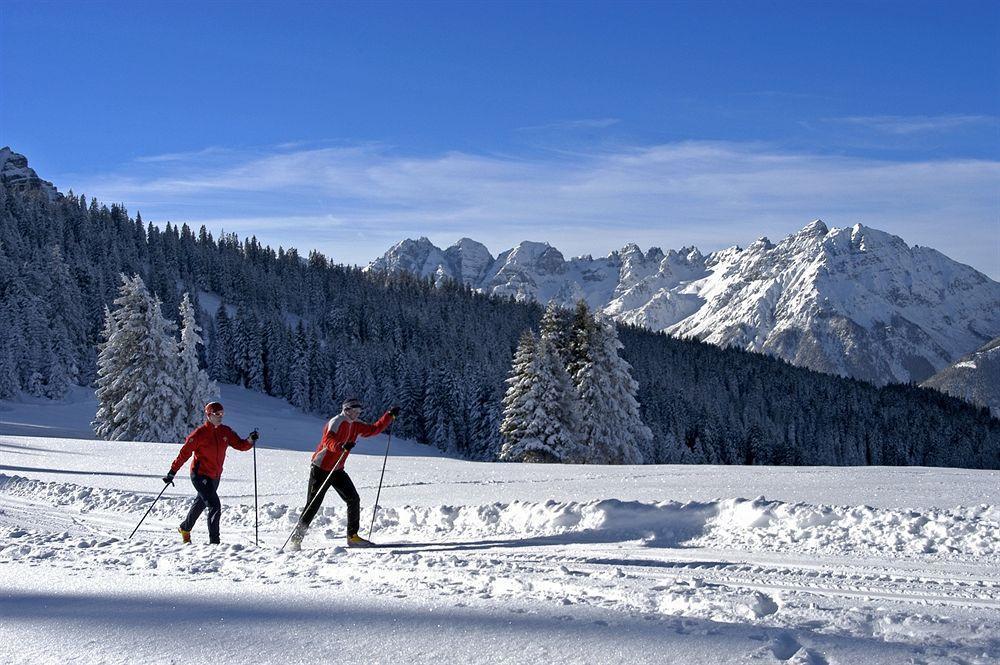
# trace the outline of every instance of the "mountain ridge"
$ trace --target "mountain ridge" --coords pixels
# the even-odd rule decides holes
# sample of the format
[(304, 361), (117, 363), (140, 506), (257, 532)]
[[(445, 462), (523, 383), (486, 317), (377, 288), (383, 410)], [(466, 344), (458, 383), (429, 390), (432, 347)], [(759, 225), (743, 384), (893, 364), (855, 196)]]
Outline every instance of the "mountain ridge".
[[(621, 322), (681, 336), (773, 355), (803, 367), (878, 383), (923, 381), (1000, 333), (1000, 283), (932, 248), (907, 245), (903, 238), (863, 225), (833, 229), (817, 219), (775, 244), (764, 236), (744, 248), (734, 246), (704, 255), (695, 246), (664, 252), (657, 246), (644, 252), (632, 242), (602, 258), (584, 256), (567, 259), (552, 245), (527, 240), (493, 258), (484, 245), (468, 238), (442, 251), (426, 238), (402, 241), (367, 266), (366, 271), (407, 272), (440, 280), (453, 279), (488, 294), (569, 305), (581, 298)], [(475, 255), (474, 270), (468, 270), (456, 256)]]

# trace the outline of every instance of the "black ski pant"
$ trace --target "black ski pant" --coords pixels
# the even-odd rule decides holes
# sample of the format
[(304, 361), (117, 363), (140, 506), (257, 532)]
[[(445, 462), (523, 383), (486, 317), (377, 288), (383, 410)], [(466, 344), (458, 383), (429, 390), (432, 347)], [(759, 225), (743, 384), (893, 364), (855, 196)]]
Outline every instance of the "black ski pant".
[(187, 516), (179, 528), (190, 532), (207, 505), (208, 511), (208, 526), (210, 543), (218, 544), (220, 540), (221, 501), (216, 493), (221, 480), (200, 475), (192, 475), (191, 480), (197, 493), (197, 497), (191, 506)]
[(347, 531), (349, 537), (357, 534), (360, 526), (360, 497), (349, 475), (343, 470), (326, 471), (315, 465), (311, 465), (307, 496), (306, 508), (300, 518), (300, 523), (308, 527), (318, 511), (329, 488), (333, 487), (347, 505)]

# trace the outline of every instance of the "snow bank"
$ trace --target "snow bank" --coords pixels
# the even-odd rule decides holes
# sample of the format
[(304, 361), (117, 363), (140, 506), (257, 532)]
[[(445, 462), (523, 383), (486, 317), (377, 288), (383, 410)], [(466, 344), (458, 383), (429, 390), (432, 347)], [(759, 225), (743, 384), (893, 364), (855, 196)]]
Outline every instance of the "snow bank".
[[(870, 554), (925, 555), (978, 559), (1000, 556), (1000, 506), (988, 505), (910, 511), (864, 506), (837, 506), (771, 501), (760, 499), (731, 499), (703, 502), (646, 502), (611, 499), (580, 502), (516, 502), (475, 505), (405, 506), (378, 510), (375, 529), (381, 540), (406, 543), (490, 540), (491, 544), (532, 545), (637, 541), (648, 547), (721, 547), (746, 550), (838, 554)], [(52, 482), (0, 474), (0, 495), (68, 509), (72, 512), (134, 513), (135, 523), (149, 507), (154, 495)], [(266, 501), (260, 508), (260, 529), (264, 542), (281, 541), (298, 518), (301, 507)], [(333, 496), (315, 519), (310, 540), (314, 546), (341, 544), (344, 531), (345, 509)], [(153, 523), (178, 521), (190, 505), (191, 497), (161, 498), (152, 512), (149, 525), (135, 537), (146, 538), (162, 529)], [(253, 503), (232, 503), (224, 506), (223, 534), (254, 527)]]

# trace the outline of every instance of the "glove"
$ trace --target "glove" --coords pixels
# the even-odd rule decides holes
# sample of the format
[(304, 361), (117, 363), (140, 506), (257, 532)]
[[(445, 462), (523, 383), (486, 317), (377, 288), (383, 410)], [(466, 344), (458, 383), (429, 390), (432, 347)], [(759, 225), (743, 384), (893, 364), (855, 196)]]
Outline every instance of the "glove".
[(398, 415), (400, 412), (400, 407), (398, 406), (392, 406), (389, 410), (388, 412), (390, 416), (394, 419), (398, 417)]
[(174, 483), (175, 472), (171, 471), (167, 475), (162, 478), (163, 482), (167, 484), (173, 485)]
[(259, 438), (259, 434), (257, 430), (255, 429), (250, 433), (248, 437), (252, 442), (256, 443), (256, 442)]
[(350, 442), (346, 442), (343, 446), (344, 450), (349, 451), (350, 451), (355, 447), (356, 443), (357, 442), (351, 441)]

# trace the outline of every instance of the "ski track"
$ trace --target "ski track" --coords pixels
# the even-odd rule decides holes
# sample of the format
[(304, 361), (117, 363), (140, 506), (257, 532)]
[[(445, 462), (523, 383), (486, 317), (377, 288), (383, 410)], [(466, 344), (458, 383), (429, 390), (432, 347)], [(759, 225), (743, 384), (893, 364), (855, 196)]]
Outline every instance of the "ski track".
[(254, 504), (225, 505), (222, 528), (227, 544), (184, 546), (174, 531), (191, 498), (161, 498), (133, 541), (126, 537), (152, 501), (153, 495), (0, 475), (0, 565), (57, 568), (88, 576), (110, 570), (128, 576), (196, 581), (209, 578), (265, 587), (293, 583), (306, 589), (348, 588), (399, 600), (431, 594), (458, 608), (485, 607), (497, 602), (535, 603), (572, 622), (582, 609), (606, 610), (629, 620), (665, 622), (682, 633), (689, 620), (760, 627), (761, 654), (776, 662), (823, 664), (837, 661), (826, 652), (823, 640), (848, 637), (905, 647), (913, 662), (999, 662), (1000, 653), (1000, 510), (989, 505), (913, 511), (784, 503), (764, 499), (649, 503), (612, 500), (583, 502), (503, 503), (474, 506), (402, 507), (380, 509), (376, 523), (377, 539), (390, 543), (372, 551), (343, 548), (343, 508), (323, 507), (301, 553), (276, 551), (297, 519), (299, 508), (271, 502), (260, 505), (261, 547), (253, 546)]

